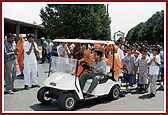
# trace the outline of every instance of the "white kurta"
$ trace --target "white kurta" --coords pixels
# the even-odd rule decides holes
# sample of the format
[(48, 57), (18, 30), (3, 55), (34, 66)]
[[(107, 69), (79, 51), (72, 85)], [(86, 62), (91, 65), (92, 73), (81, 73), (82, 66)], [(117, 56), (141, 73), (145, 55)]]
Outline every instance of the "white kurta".
[[(158, 67), (154, 61), (152, 61), (151, 65), (149, 67), (149, 75), (158, 75), (159, 73), (159, 65)], [(158, 64), (161, 64), (160, 60), (160, 56), (158, 54), (157, 56), (156, 54), (155, 59)], [(155, 57), (153, 55), (149, 57), (148, 63)]]
[[(25, 52), (28, 52), (31, 46), (31, 42), (30, 44), (27, 40), (23, 46), (24, 52), (24, 84), (27, 85), (32, 85), (30, 84), (35, 85), (37, 84), (37, 61), (36, 56), (34, 51), (34, 47), (32, 50), (30, 54), (29, 55)], [(36, 48), (36, 50), (37, 48), (38, 50), (37, 45), (35, 42), (34, 44)]]
[(118, 48), (117, 52), (119, 55), (121, 62), (124, 58), (124, 54), (123, 51), (119, 48)]

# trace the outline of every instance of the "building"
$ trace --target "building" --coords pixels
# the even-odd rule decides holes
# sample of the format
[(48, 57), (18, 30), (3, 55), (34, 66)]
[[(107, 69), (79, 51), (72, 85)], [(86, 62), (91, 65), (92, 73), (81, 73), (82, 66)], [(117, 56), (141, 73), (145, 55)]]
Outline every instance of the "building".
[(119, 39), (123, 42), (124, 41), (125, 41), (124, 33), (125, 35), (125, 33), (120, 31), (116, 31), (118, 32), (115, 32), (113, 37), (115, 42), (116, 41)]
[(47, 35), (44, 34), (44, 28), (45, 30), (44, 26), (35, 24), (33, 24), (25, 22), (12, 19), (6, 18), (4, 18), (4, 36), (5, 36), (9, 33), (11, 33), (16, 34), (17, 42), (18, 40), (18, 35), (21, 34), (25, 34), (34, 33), (35, 37), (35, 41), (38, 42), (40, 41), (40, 38), (45, 37), (46, 39)]

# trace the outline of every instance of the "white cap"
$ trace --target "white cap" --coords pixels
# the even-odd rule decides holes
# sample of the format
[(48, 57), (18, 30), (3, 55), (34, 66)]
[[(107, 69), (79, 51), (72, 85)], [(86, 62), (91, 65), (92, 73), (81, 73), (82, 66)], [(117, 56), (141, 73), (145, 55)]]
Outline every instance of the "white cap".
[(42, 37), (41, 40), (42, 40), (46, 38)]

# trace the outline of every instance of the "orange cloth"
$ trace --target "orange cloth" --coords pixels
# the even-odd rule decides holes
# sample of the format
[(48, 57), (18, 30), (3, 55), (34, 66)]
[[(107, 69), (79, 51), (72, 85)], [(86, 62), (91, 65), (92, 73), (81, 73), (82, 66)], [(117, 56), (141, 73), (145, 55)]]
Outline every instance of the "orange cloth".
[(96, 44), (95, 43), (94, 48), (99, 49), (101, 48), (101, 45), (100, 44)]
[(7, 36), (5, 36), (4, 40), (7, 41)]
[(90, 58), (94, 61), (95, 61), (94, 57), (94, 53), (93, 52), (90, 56)]
[(19, 34), (19, 37), (23, 37), (23, 35), (21, 34)]
[[(122, 63), (117, 52), (116, 54), (115, 52), (114, 57), (114, 72), (115, 70), (114, 74), (114, 78), (117, 82), (119, 78), (120, 73), (121, 75), (122, 69), (121, 68), (123, 67)], [(108, 65), (106, 66), (110, 66), (112, 69), (113, 61), (113, 56), (111, 56), (108, 60), (106, 64)]]
[(88, 55), (88, 57), (91, 53), (91, 51), (89, 50), (84, 50), (84, 54)]
[(108, 58), (110, 57), (108, 56), (112, 49), (112, 47), (113, 46), (109, 45), (107, 47), (106, 45), (105, 52), (105, 57)]
[(16, 72), (18, 72), (17, 66), (16, 68)]
[[(80, 80), (81, 77), (82, 75), (87, 73), (89, 72), (85, 71), (81, 74), (81, 76), (79, 76), (81, 72), (82, 72), (83, 68), (81, 65), (78, 65), (77, 77), (78, 75)], [(79, 60), (79, 64), (80, 64), (81, 61), (85, 61), (90, 64), (93, 64), (94, 61), (89, 57), (87, 60), (83, 58)], [(76, 72), (74, 72), (74, 75), (76, 75)]]
[[(109, 52), (113, 50), (113, 46), (112, 45), (109, 45), (106, 47), (106, 51)], [(118, 50), (118, 46), (114, 46), (114, 50), (117, 51)]]
[[(118, 46), (114, 46), (116, 52), (118, 50)], [(113, 48), (112, 47), (112, 49), (113, 49)]]
[(25, 40), (21, 41), (19, 40), (16, 46), (17, 49), (18, 47), (18, 51), (17, 60), (19, 65), (20, 71), (21, 72), (23, 72), (24, 67), (23, 63), (24, 59), (24, 53), (23, 46), (25, 42)]
[[(109, 57), (108, 58), (109, 51), (110, 53), (113, 49), (113, 46), (112, 45), (108, 45), (105, 49), (105, 55), (108, 59)], [(117, 53), (118, 47), (119, 46), (114, 46), (115, 53), (116, 51)]]
[(112, 45), (107, 45), (105, 49), (107, 51), (105, 52), (110, 52), (112, 49)]

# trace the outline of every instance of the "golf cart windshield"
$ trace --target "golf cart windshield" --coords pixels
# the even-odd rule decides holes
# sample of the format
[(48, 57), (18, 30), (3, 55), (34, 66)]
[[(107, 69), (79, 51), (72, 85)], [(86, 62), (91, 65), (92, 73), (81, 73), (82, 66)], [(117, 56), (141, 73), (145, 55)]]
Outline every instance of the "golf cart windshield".
[[(48, 77), (51, 71), (52, 72), (57, 72), (70, 73), (75, 71), (78, 72), (75, 70), (78, 70), (78, 66), (76, 68), (76, 65), (78, 65), (78, 61), (77, 59), (66, 58), (58, 57), (54, 57), (54, 55), (51, 59), (49, 71)], [(114, 42), (112, 41), (107, 41), (95, 40), (79, 39), (55, 39), (54, 38), (53, 43), (77, 43), (82, 44), (80, 43), (97, 44), (114, 44)], [(77, 76), (77, 73), (76, 74)]]
[(50, 67), (51, 65), (50, 70), (52, 72), (57, 72), (70, 73), (74, 71), (75, 71), (77, 63), (77, 59), (66, 58), (60, 57), (56, 57), (52, 56), (51, 58), (51, 62), (50, 65), (51, 63)]

